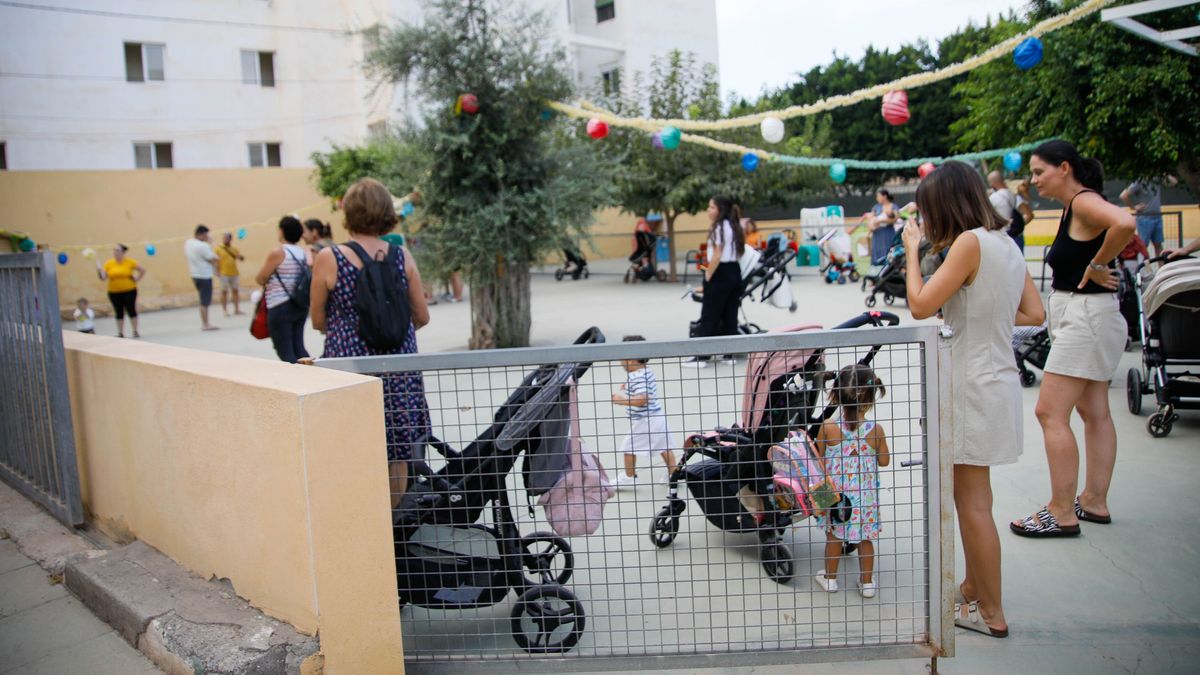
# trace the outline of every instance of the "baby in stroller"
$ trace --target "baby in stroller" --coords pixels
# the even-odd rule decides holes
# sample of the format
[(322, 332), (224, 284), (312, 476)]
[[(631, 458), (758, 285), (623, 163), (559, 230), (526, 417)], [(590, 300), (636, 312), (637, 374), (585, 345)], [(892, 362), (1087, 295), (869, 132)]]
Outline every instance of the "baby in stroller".
[(819, 271), (827, 283), (834, 283), (845, 284), (848, 278), (851, 282), (859, 281), (859, 275), (851, 251), (852, 246), (849, 232), (857, 228), (853, 227), (848, 228), (835, 227), (826, 232), (817, 242), (818, 249), (826, 256), (828, 263)]
[(631, 265), (625, 276), (625, 283), (633, 283), (637, 281), (647, 281), (656, 278), (660, 281), (665, 281), (667, 277), (666, 272), (657, 269), (657, 260), (655, 248), (657, 240), (654, 231), (647, 218), (639, 218), (634, 232), (634, 245), (635, 249), (628, 259)]

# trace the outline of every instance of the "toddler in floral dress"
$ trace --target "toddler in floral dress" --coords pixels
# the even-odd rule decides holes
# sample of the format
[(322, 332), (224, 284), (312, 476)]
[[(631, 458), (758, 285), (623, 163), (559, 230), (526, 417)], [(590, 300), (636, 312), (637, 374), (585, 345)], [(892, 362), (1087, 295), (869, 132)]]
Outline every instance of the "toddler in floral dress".
[(873, 578), (874, 560), (874, 541), (880, 534), (879, 486), (878, 469), (889, 465), (889, 452), (884, 429), (878, 424), (865, 418), (877, 399), (885, 394), (884, 386), (876, 374), (868, 366), (857, 364), (839, 370), (831, 396), (831, 403), (841, 409), (839, 422), (824, 422), (815, 439), (816, 450), (823, 456), (827, 473), (837, 489), (852, 503), (851, 517), (844, 523), (826, 522), (825, 567), (815, 577), (815, 583), (829, 593), (838, 592), (837, 572), (841, 556), (858, 550), (860, 574), (859, 591), (864, 598), (873, 598), (879, 587)]

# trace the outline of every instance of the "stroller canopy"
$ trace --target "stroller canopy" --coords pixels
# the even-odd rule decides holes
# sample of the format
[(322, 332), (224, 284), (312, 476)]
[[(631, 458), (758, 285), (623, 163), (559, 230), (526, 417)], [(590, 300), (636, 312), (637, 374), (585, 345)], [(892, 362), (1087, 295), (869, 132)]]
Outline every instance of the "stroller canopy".
[(1147, 316), (1152, 316), (1173, 297), (1184, 292), (1200, 289), (1200, 260), (1183, 260), (1178, 262), (1168, 264), (1163, 266), (1143, 292), (1143, 302)]

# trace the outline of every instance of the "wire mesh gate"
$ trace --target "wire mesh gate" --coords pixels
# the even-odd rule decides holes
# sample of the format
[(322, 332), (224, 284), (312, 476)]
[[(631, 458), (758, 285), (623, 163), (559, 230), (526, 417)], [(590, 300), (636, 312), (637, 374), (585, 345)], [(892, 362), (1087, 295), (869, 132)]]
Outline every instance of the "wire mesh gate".
[(82, 524), (83, 519), (61, 329), (56, 276), (52, 254), (45, 253), (0, 254), (0, 382), (0, 477), (26, 496), (41, 504), (61, 521), (70, 526)]
[[(366, 374), (422, 373), (434, 439), (414, 449), (414, 481), (394, 516), (405, 660), (417, 672), (509, 672), (738, 666), (953, 655), (949, 586), (953, 574), (948, 462), (940, 447), (938, 337), (933, 326), (797, 332), (670, 342), (616, 342), (538, 349), (323, 360), (319, 365)], [(804, 439), (825, 436), (820, 420), (839, 418), (829, 403), (839, 369), (866, 361), (886, 390), (866, 417), (885, 434), (891, 462), (878, 470), (877, 495), (863, 469), (818, 460), (792, 474), (808, 480), (789, 493), (778, 462), (762, 462), (772, 441), (772, 458), (804, 463), (804, 453), (835, 446)], [(565, 522), (537, 480), (564, 446), (569, 457), (575, 434), (598, 458), (615, 489), (595, 522)], [(870, 540), (873, 556), (837, 549), (839, 590), (832, 592), (815, 578), (828, 568), (826, 527), (852, 516), (833, 536)], [(650, 369), (663, 415), (650, 426), (628, 414), (647, 386), (642, 368)], [(595, 518), (578, 502), (570, 517)], [(697, 369), (689, 357), (718, 354)], [(568, 473), (593, 475), (577, 459)], [(670, 476), (663, 448), (677, 467)], [(595, 497), (584, 490), (574, 494), (577, 501)]]

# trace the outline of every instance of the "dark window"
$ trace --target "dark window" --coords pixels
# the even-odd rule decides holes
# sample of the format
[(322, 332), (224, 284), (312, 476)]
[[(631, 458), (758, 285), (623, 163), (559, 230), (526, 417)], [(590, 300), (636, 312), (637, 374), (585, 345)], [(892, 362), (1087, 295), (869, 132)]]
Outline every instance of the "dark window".
[(138, 142), (134, 144), (135, 160), (135, 167), (139, 169), (173, 168), (172, 144), (168, 142)]
[(597, 23), (615, 19), (615, 0), (596, 0), (596, 11)]
[(249, 157), (249, 162), (251, 167), (277, 167), (281, 166), (281, 143), (248, 143)]
[(273, 52), (261, 52), (250, 50), (241, 50), (241, 58), (242, 80), (245, 84), (259, 85), (265, 87), (275, 87), (275, 80), (273, 58)]
[(603, 86), (603, 91), (605, 95), (616, 94), (620, 94), (620, 75), (619, 68), (615, 68), (602, 72)]
[(126, 79), (130, 82), (161, 81), (165, 80), (164, 54), (164, 46), (159, 44), (128, 43), (124, 44), (126, 72)]
[(6, 143), (0, 142), (0, 170), (7, 170), (6, 151)]

